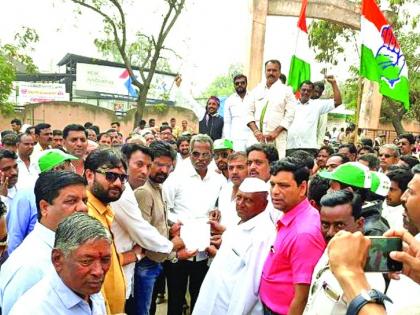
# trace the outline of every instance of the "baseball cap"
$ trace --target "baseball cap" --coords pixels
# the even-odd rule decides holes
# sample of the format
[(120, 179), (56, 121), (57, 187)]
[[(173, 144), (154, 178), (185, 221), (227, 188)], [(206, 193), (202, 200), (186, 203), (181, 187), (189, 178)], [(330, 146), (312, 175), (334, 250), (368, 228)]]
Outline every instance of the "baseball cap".
[(391, 185), (391, 182), (389, 178), (383, 173), (382, 173), (371, 171), (372, 182), (370, 190), (374, 193), (381, 196), (385, 197), (388, 193)]
[(73, 160), (77, 160), (78, 158), (72, 155), (66, 153), (58, 149), (49, 149), (39, 158), (38, 163), (41, 173), (44, 172), (48, 171), (64, 162), (64, 161)]
[(370, 188), (372, 180), (371, 179), (371, 173), (368, 167), (358, 162), (349, 162), (338, 166), (335, 170), (331, 172), (325, 171), (320, 172), (319, 176), (345, 184), (361, 188)]
[(227, 139), (218, 139), (214, 141), (213, 150), (220, 150), (229, 149), (233, 150), (233, 143), (231, 140)]

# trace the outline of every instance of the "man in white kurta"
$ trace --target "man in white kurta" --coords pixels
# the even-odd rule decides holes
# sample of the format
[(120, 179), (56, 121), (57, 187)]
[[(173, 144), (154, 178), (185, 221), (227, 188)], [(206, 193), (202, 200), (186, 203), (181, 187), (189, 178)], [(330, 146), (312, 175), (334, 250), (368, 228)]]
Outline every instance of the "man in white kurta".
[(276, 233), (275, 224), (270, 215), (269, 211), (265, 210), (267, 206), (268, 188), (265, 182), (256, 178), (246, 178), (239, 188), (236, 200), (236, 208), (241, 221), (238, 225), (227, 230), (222, 237), (222, 244), (213, 261), (202, 285), (199, 296), (194, 309), (193, 315), (249, 314), (262, 314), (262, 306), (258, 297), (258, 292), (262, 269), (264, 262)]
[(263, 143), (268, 142), (274, 142), (279, 154), (280, 158), (284, 157), (286, 148), (287, 134), (289, 128), (293, 121), (296, 107), (296, 100), (293, 94), (291, 87), (284, 85), (279, 79), (281, 72), (281, 66), (279, 60), (271, 60), (265, 63), (265, 73), (266, 79), (262, 82), (251, 92), (253, 99), (249, 106), (248, 117), (248, 126), (252, 131), (256, 140)]
[(224, 117), (223, 138), (233, 141), (233, 145), (234, 151), (245, 151), (248, 142), (253, 136), (247, 125), (248, 111), (252, 98), (250, 94), (247, 90), (247, 77), (241, 74), (238, 75), (233, 78), (235, 93), (229, 96), (226, 100), (224, 106)]

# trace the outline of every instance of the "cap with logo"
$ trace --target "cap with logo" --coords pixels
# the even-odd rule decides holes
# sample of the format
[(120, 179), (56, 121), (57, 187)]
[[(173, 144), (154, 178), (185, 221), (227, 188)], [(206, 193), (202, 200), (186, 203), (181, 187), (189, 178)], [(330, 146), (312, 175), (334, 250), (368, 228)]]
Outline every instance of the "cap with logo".
[(374, 193), (381, 196), (385, 197), (388, 193), (391, 185), (391, 182), (389, 178), (383, 173), (375, 172), (373, 171), (371, 172), (372, 182), (370, 190)]
[(349, 162), (338, 166), (335, 170), (331, 172), (325, 171), (319, 173), (319, 176), (325, 178), (356, 187), (363, 188), (370, 188), (372, 183), (371, 174), (368, 167), (358, 162)]
[(49, 149), (39, 158), (38, 163), (41, 172), (45, 172), (50, 170), (66, 161), (73, 160), (77, 160), (78, 158), (72, 155), (66, 153), (58, 149)]
[(215, 139), (213, 146), (213, 150), (224, 150), (228, 149), (233, 150), (233, 143), (231, 140), (227, 139), (217, 139), (216, 141)]

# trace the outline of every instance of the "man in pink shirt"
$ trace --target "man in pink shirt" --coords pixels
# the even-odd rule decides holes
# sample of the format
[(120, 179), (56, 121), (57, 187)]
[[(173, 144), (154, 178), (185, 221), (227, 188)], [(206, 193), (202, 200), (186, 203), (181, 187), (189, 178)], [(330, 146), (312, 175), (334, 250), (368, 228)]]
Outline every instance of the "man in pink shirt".
[(279, 314), (302, 314), (307, 301), (313, 270), (324, 250), (326, 245), (321, 232), (319, 212), (311, 206), (306, 196), (307, 186), (309, 175), (309, 170), (298, 158), (287, 157), (273, 164), (271, 168), (271, 196), (273, 206), (282, 212), (282, 216), (277, 222), (277, 236), (264, 265), (259, 292), (264, 308), (264, 315)]

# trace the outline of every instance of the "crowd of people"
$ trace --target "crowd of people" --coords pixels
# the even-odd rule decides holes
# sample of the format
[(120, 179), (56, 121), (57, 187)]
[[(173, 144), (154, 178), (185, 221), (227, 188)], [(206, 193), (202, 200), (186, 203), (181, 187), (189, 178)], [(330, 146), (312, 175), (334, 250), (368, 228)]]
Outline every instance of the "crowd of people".
[[(12, 119), (11, 130), (1, 131), (0, 168), (0, 314), (155, 314), (158, 304), (167, 298), (167, 315), (278, 314), (420, 314), (420, 302), (415, 298), (420, 292), (420, 167), (413, 134), (400, 134), (394, 143), (383, 143), (356, 135), (354, 126), (341, 134), (335, 129), (327, 135), (319, 125), (327, 113), (341, 104), (341, 95), (333, 75), (325, 78), (332, 88), (333, 98), (323, 98), (324, 82), (303, 81), (298, 99), (284, 83), (279, 60), (270, 60), (265, 65), (265, 80), (252, 91), (247, 91), (247, 76), (237, 75), (233, 80), (235, 91), (226, 101), (223, 116), (219, 112), (220, 100), (210, 96), (204, 109), (193, 108), (199, 120), (197, 133), (184, 119), (180, 127), (174, 118), (158, 127), (155, 119), (142, 120), (129, 136), (121, 134), (119, 122), (114, 122), (104, 133), (91, 123), (66, 125), (62, 130), (45, 123), (24, 127), (19, 119)], [(402, 272), (365, 272), (372, 235), (402, 238), (404, 249), (390, 253), (391, 259), (402, 263)]]

